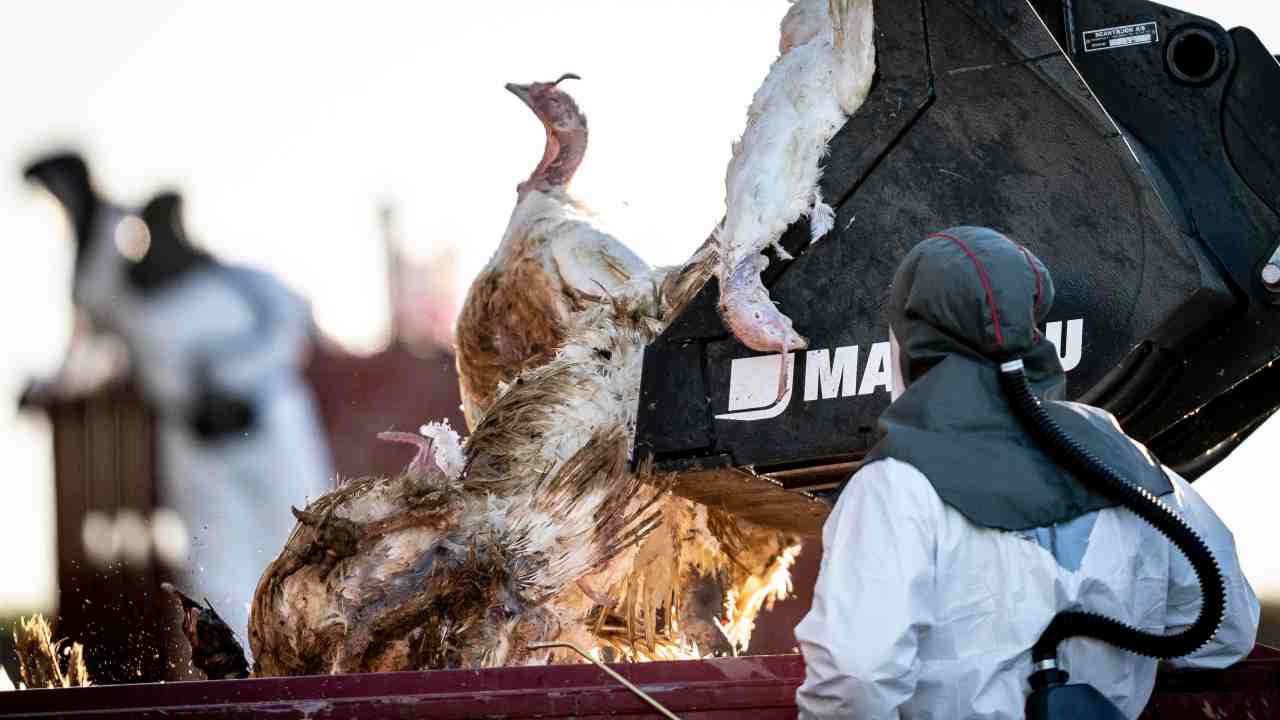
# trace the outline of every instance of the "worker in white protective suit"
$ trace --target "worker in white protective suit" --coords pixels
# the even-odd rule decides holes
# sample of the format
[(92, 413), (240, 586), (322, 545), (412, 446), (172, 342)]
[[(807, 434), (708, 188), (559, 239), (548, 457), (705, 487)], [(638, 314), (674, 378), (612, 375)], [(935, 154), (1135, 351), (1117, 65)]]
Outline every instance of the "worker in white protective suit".
[[(1072, 609), (1096, 612), (1153, 633), (1172, 633), (1193, 623), (1202, 601), (1199, 584), (1187, 561), (1171, 542), (1124, 507), (1115, 507), (1054, 462), (1027, 436), (1000, 392), (997, 357), (1022, 357), (1035, 392), (1047, 401), (1061, 397), (1066, 383), (1056, 349), (1039, 331), (1053, 301), (1053, 284), (1043, 264), (1027, 250), (988, 228), (961, 227), (933, 235), (908, 253), (895, 277), (888, 305), (895, 375), (894, 401), (880, 419), (885, 436), (847, 483), (824, 527), (822, 563), (811, 610), (794, 631), (807, 665), (806, 679), (796, 694), (801, 718), (1022, 719), (1032, 670), (1031, 648), (1057, 612)], [(1226, 592), (1226, 617), (1211, 642), (1174, 665), (1218, 669), (1233, 664), (1253, 648), (1259, 616), (1258, 600), (1241, 572), (1231, 533), (1186, 481), (1157, 463), (1104, 412), (1081, 404), (1046, 402), (1072, 437), (1177, 511), (1204, 540), (1221, 566)], [(1152, 694), (1158, 662), (1091, 639), (1070, 638), (1058, 648), (1059, 665), (1076, 681), (1094, 686), (1128, 717), (1138, 717)]]
[(167, 547), (157, 540), (156, 552), (175, 572), (175, 583), (196, 597), (208, 600), (242, 640), (246, 638), (250, 602), (262, 571), (296, 525), (289, 506), (302, 507), (331, 488), (332, 471), (329, 452), (311, 393), (300, 372), (310, 342), (312, 323), (309, 305), (269, 274), (221, 263), (189, 242), (182, 224), (180, 196), (162, 192), (136, 212), (112, 204), (95, 193), (85, 161), (74, 153), (57, 153), (32, 164), (26, 175), (50, 191), (68, 213), (76, 246), (73, 300), (98, 330), (118, 335), (128, 347), (139, 387), (156, 416), (160, 500), (181, 520)]

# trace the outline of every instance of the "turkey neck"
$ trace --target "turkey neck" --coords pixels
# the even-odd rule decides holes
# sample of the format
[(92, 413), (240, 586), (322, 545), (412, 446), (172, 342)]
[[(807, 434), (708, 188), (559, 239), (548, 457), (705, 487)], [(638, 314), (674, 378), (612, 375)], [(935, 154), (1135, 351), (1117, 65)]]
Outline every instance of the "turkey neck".
[(588, 128), (558, 129), (544, 122), (546, 141), (542, 158), (529, 178), (518, 185), (518, 199), (505, 235), (491, 263), (509, 260), (525, 251), (528, 240), (527, 235), (533, 223), (551, 213), (559, 215), (566, 208), (573, 214), (586, 210), (568, 193), (568, 186), (585, 156), (588, 138)]
[(518, 191), (521, 200), (529, 190), (550, 191), (555, 189), (567, 190), (569, 184), (585, 156), (588, 139), (588, 132), (587, 128), (561, 129), (545, 126), (546, 130), (546, 142), (543, 156), (528, 180), (520, 184)]

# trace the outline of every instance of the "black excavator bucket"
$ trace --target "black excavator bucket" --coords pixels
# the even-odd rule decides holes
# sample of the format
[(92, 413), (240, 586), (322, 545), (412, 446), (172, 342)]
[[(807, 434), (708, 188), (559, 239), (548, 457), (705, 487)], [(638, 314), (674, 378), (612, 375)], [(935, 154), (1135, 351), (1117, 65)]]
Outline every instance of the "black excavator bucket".
[(1248, 29), (1225, 30), (1210, 20), (1143, 0), (926, 0), (876, 3), (878, 74), (871, 95), (830, 144), (821, 190), (837, 210), (836, 229), (811, 247), (804, 219), (788, 230), (781, 242), (797, 259), (771, 263), (764, 282), (811, 347), (788, 358), (792, 391), (776, 403), (780, 357), (755, 355), (729, 335), (717, 313), (714, 280), (645, 352), (635, 459), (653, 458), (658, 469), (681, 472), (677, 492), (777, 527), (812, 530), (826, 513), (809, 495), (837, 486), (878, 438), (876, 419), (889, 402), (890, 364), (882, 300), (899, 259), (928, 232), (963, 224), (988, 225), (1030, 247), (1052, 269), (1059, 292), (1047, 330), (1069, 371), (1070, 395), (1109, 409), (1167, 464), (1193, 479), (1224, 457), (1280, 405), (1280, 205), (1280, 64)]

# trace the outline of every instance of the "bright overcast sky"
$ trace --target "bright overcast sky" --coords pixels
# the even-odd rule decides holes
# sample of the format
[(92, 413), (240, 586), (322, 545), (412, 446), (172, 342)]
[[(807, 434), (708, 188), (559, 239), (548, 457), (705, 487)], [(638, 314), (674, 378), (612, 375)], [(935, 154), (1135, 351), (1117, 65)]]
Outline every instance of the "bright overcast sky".
[[(226, 258), (271, 269), (310, 298), (323, 329), (353, 347), (372, 347), (385, 335), (387, 324), (377, 206), (383, 199), (396, 202), (403, 236), (423, 255), (456, 249), (461, 290), (496, 247), (515, 199), (514, 188), (541, 156), (542, 128), (502, 84), (552, 78), (571, 70), (585, 78), (568, 86), (591, 120), (591, 146), (573, 189), (611, 222), (623, 239), (653, 264), (682, 261), (723, 213), (723, 171), (752, 94), (776, 54), (777, 23), (786, 7), (784, 0), (625, 2), (348, 3), (151, 1), (126, 3), (30, 2), (10, 12), (0, 31), (4, 108), (0, 115), (0, 229), (7, 261), (0, 264), (0, 307), (5, 307), (8, 345), (0, 358), (0, 459), (6, 500), (33, 511), (9, 511), (0, 539), (19, 568), (0, 581), (0, 608), (41, 605), (51, 596), (45, 567), (51, 555), (48, 439), (37, 420), (16, 418), (12, 401), (26, 375), (55, 368), (68, 335), (68, 246), (50, 210), (17, 176), (29, 154), (65, 142), (86, 150), (102, 191), (121, 201), (138, 204), (163, 185), (179, 188), (187, 198), (187, 225), (200, 243)], [(1280, 12), (1261, 0), (1186, 0), (1172, 4), (1212, 16), (1227, 26), (1253, 26), (1272, 49), (1280, 49)], [(1257, 524), (1242, 493), (1222, 492), (1221, 506), (1239, 515), (1238, 530)], [(1280, 557), (1271, 569), (1262, 543), (1245, 561), (1280, 582)], [(1258, 438), (1231, 460), (1237, 473), (1264, 440)], [(1261, 476), (1234, 480), (1262, 492)]]

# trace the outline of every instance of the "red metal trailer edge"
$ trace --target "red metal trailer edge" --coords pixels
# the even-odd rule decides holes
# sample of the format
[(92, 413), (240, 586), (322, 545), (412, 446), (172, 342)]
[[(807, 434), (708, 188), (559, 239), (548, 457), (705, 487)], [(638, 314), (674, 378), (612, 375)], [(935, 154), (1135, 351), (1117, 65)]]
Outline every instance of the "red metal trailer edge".
[[(189, 718), (323, 718), (333, 720), (387, 718), (427, 718), (446, 720), (465, 718), (636, 718), (657, 716), (642, 700), (591, 665), (558, 666), (278, 678), (123, 685), (0, 693), (0, 718)], [(684, 720), (795, 718), (794, 691), (803, 678), (803, 661), (797, 654), (612, 666)], [(1249, 659), (1223, 671), (1173, 671), (1160, 674), (1156, 694), (1143, 718), (1149, 720), (1180, 720), (1187, 718), (1267, 718), (1280, 716), (1280, 652), (1260, 646)]]

